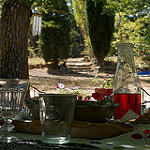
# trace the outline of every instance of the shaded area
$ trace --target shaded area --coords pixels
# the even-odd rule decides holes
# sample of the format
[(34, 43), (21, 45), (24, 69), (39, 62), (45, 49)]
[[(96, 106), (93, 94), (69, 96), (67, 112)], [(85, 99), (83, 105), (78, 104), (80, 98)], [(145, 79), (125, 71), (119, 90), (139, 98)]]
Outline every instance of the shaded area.
[(74, 143), (56, 145), (52, 144), (48, 144), (44, 143), (39, 140), (26, 139), (28, 140), (23, 140), (17, 143), (18, 142), (10, 143), (6, 143), (0, 142), (0, 149), (3, 150), (1, 149), (9, 150), (7, 149), (20, 150), (59, 150), (57, 149), (64, 150), (80, 150), (84, 149), (87, 150), (100, 149), (96, 147), (91, 145), (86, 144), (82, 144)]
[[(65, 65), (59, 66), (59, 69), (57, 70), (52, 70), (50, 67), (47, 72), (49, 74), (55, 75), (66, 76), (84, 77), (93, 77), (98, 74), (104, 73), (109, 74), (114, 74), (116, 70), (117, 63), (116, 63), (112, 61), (104, 61), (103, 64), (100, 65), (100, 68), (99, 66), (94, 64), (93, 66), (91, 65), (89, 65), (89, 68), (88, 67), (86, 72), (84, 69), (84, 66), (86, 65), (83, 65), (83, 71), (82, 68), (81, 69), (82, 65), (78, 68), (81, 70), (76, 71), (72, 71), (72, 70), (70, 67), (69, 69), (67, 65)], [(76, 63), (76, 67), (78, 67), (77, 63), (79, 62), (74, 62)], [(105, 76), (100, 76), (98, 77), (102, 78)], [(90, 68), (90, 71), (89, 69)]]
[(64, 73), (62, 73), (58, 70), (52, 70), (47, 72), (52, 75), (66, 76), (70, 76), (79, 77), (93, 77), (96, 75), (91, 74), (83, 73), (72, 71), (68, 71)]
[(101, 64), (101, 68), (99, 68), (99, 72), (107, 73), (111, 74), (115, 74), (116, 69), (117, 65), (117, 63), (112, 61), (104, 61), (102, 65)]
[[(149, 79), (146, 80), (146, 78), (139, 77), (141, 82), (146, 82), (144, 83), (150, 84), (150, 76)], [(149, 84), (149, 86), (150, 86), (150, 85)]]

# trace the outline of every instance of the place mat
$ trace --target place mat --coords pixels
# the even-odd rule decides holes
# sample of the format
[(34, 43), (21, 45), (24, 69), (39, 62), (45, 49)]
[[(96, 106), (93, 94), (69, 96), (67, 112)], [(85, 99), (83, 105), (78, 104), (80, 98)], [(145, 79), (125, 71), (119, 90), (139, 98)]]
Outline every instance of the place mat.
[[(71, 137), (74, 138), (94, 139), (103, 139), (110, 138), (121, 135), (122, 134), (133, 131), (134, 129), (134, 128), (128, 125), (121, 123), (92, 123), (81, 121), (73, 121), (72, 126), (72, 130)], [(41, 134), (41, 124), (39, 120), (38, 120), (31, 122), (25, 122), (16, 120), (12, 120), (14, 121), (12, 122), (15, 127), (16, 132), (17, 131), (29, 133), (34, 134)], [(60, 122), (62, 124), (64, 123), (62, 122)], [(59, 122), (57, 122), (58, 125), (59, 123)]]

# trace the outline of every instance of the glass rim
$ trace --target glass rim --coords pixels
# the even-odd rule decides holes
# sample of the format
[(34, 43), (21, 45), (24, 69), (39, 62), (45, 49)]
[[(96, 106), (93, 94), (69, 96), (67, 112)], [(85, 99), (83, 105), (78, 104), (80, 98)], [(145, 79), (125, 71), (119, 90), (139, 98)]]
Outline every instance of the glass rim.
[(1, 81), (12, 80), (16, 80), (20, 81), (18, 80), (22, 81), (20, 80), (26, 80), (24, 81), (29, 80), (31, 79), (26, 79), (14, 78), (0, 78)]
[(127, 46), (133, 46), (133, 44), (129, 42), (122, 42), (118, 44), (117, 47), (124, 45)]
[(48, 96), (57, 97), (55, 96), (62, 97), (66, 97), (64, 96), (71, 97), (76, 97), (78, 95), (72, 94), (61, 94), (53, 93), (51, 94), (39, 94), (40, 97), (44, 97)]

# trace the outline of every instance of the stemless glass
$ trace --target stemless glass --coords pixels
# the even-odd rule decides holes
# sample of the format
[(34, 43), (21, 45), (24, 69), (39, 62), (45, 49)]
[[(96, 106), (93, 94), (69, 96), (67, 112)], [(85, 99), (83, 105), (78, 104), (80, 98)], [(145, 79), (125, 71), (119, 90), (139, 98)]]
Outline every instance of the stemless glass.
[(7, 142), (12, 142), (15, 140), (16, 142), (17, 138), (16, 137), (9, 135), (14, 127), (12, 124), (12, 120), (14, 119), (16, 115), (20, 113), (23, 107), (24, 102), (25, 98), (29, 83), (29, 80), (27, 79), (0, 79), (0, 116), (3, 120), (4, 118), (4, 124), (0, 129), (0, 137), (2, 141)]

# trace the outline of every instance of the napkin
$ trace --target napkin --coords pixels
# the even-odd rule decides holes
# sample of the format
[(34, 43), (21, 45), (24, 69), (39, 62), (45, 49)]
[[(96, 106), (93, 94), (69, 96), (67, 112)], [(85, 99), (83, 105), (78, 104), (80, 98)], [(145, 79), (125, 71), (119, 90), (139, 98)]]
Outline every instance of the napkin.
[(31, 120), (31, 119), (28, 114), (25, 110), (22, 110), (19, 114), (15, 116), (15, 120)]
[(130, 110), (119, 120), (114, 120), (106, 118), (107, 122), (123, 122), (133, 119), (135, 119), (140, 116), (131, 110)]

